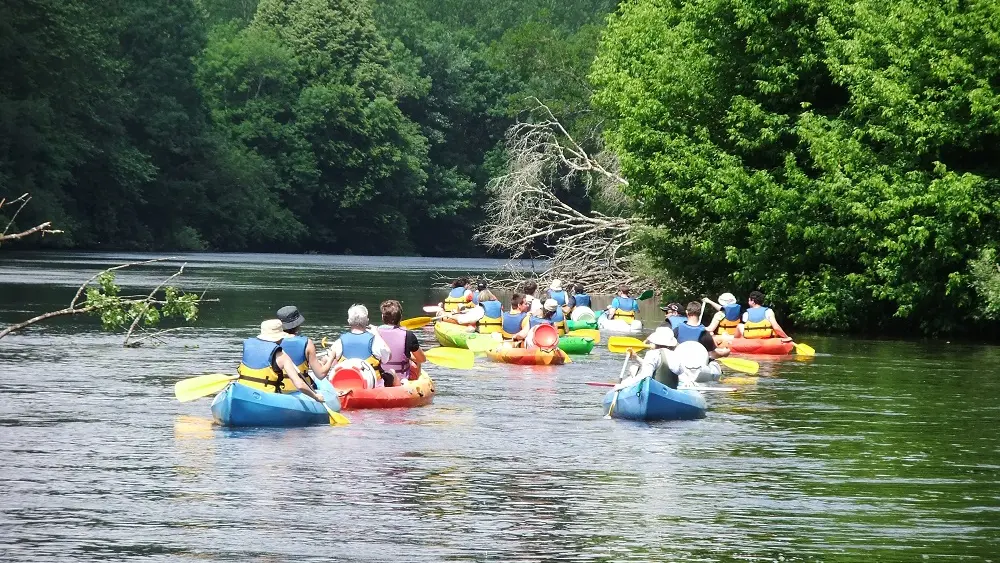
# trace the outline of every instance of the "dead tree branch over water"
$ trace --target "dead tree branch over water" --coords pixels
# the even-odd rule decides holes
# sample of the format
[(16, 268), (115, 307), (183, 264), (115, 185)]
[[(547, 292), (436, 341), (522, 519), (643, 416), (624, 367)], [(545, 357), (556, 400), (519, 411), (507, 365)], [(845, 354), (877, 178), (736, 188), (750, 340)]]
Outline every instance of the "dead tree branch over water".
[(6, 198), (0, 198), (0, 213), (6, 207), (11, 207), (19, 203), (19, 205), (12, 215), (0, 236), (0, 247), (4, 241), (13, 240), (18, 240), (34, 234), (39, 233), (43, 236), (46, 234), (58, 234), (64, 231), (51, 228), (51, 222), (47, 221), (25, 230), (19, 232), (11, 233), (10, 230), (14, 224), (18, 215), (31, 199), (29, 193), (25, 193), (17, 198), (8, 201)]
[[(507, 172), (489, 183), (490, 199), (486, 207), (486, 221), (477, 231), (477, 238), (491, 249), (507, 253), (514, 259), (527, 255), (549, 261), (549, 266), (539, 277), (543, 282), (553, 278), (582, 283), (592, 292), (610, 292), (620, 283), (645, 286), (649, 281), (636, 272), (633, 232), (637, 219), (631, 216), (627, 199), (621, 189), (629, 183), (619, 173), (617, 160), (608, 152), (590, 153), (574, 139), (547, 107), (534, 98), (535, 107), (529, 112), (529, 121), (520, 121), (509, 129), (506, 136)], [(596, 209), (585, 213), (565, 203), (556, 192), (561, 187), (567, 187), (582, 181)]]

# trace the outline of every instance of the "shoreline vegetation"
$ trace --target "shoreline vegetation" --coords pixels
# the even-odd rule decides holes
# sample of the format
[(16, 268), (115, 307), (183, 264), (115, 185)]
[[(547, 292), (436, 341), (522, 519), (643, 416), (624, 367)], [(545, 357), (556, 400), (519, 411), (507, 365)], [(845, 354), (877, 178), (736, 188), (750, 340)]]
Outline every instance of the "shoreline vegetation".
[(1000, 11), (992, 1), (929, 5), (911, 0), (732, 1), (501, 0), (484, 5), (463, 0), (197, 0), (94, 3), (81, 0), (32, 0), (1, 5), (0, 78), (0, 197), (13, 204), (0, 209), (0, 223), (25, 236), (7, 239), (23, 248), (474, 256), (495, 254), (549, 260), (541, 277), (583, 281), (597, 292), (621, 282), (656, 287), (668, 298), (763, 290), (784, 320), (799, 330), (880, 334), (984, 334), (1000, 316)]

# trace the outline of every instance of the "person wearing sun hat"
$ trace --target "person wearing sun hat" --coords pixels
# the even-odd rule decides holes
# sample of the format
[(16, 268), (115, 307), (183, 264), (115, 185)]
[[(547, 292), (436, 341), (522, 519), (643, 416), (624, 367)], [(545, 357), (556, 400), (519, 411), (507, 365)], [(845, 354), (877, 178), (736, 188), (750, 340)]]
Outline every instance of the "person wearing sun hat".
[(318, 378), (325, 378), (333, 364), (333, 358), (329, 358), (326, 363), (319, 360), (315, 344), (312, 340), (305, 336), (299, 334), (305, 319), (295, 305), (288, 305), (279, 309), (276, 314), (282, 325), (282, 330), (290, 335), (282, 341), (282, 349), (288, 354), (298, 367), (300, 374), (306, 374), (310, 368)]
[[(644, 340), (652, 349), (645, 353), (640, 362), (639, 368), (635, 375), (620, 383), (619, 387), (631, 384), (643, 378), (651, 376), (657, 381), (673, 389), (677, 388), (679, 380), (678, 375), (684, 371), (674, 351), (677, 341), (672, 329), (668, 327), (659, 327)], [(629, 359), (638, 360), (637, 354), (630, 350)]]
[(241, 362), (237, 369), (239, 380), (242, 384), (267, 392), (288, 393), (299, 391), (319, 402), (325, 402), (324, 396), (313, 389), (301, 373), (293, 358), (285, 352), (282, 346), (285, 341), (294, 336), (283, 331), (282, 321), (278, 319), (268, 319), (260, 324), (260, 333), (255, 337), (246, 339), (243, 343)]
[(728, 292), (720, 295), (717, 303), (708, 298), (703, 299), (703, 302), (713, 306), (717, 311), (705, 329), (712, 334), (730, 339), (735, 335), (737, 328), (740, 323), (741, 308), (733, 294)]
[(556, 301), (559, 306), (565, 306), (567, 303), (567, 293), (563, 289), (561, 280), (557, 279), (552, 279), (548, 292), (548, 298)]

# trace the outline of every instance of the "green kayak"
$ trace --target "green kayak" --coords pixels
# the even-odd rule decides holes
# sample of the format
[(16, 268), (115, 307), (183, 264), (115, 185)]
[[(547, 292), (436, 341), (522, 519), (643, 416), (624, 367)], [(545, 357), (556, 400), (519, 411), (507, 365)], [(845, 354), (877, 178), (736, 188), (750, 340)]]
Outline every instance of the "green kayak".
[(576, 355), (581, 354), (589, 354), (595, 346), (594, 340), (590, 338), (567, 336), (563, 336), (559, 338), (559, 348), (568, 354), (572, 354)]
[(598, 329), (598, 324), (596, 320), (592, 322), (580, 321), (567, 320), (566, 322), (568, 331), (580, 329)]
[(440, 345), (444, 347), (468, 348), (467, 340), (470, 335), (475, 334), (466, 331), (465, 327), (456, 324), (443, 322), (437, 322), (434, 326), (435, 335)]

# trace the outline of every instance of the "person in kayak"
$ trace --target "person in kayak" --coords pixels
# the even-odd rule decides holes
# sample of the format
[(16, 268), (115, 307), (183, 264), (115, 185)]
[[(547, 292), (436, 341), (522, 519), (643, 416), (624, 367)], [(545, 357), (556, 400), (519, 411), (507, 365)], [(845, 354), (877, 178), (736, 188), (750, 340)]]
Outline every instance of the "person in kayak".
[(522, 328), (518, 333), (514, 335), (514, 340), (523, 340), (526, 347), (531, 348), (537, 347), (534, 341), (534, 333), (537, 327), (545, 325), (557, 326), (557, 321), (554, 320), (560, 308), (557, 302), (553, 299), (547, 299), (543, 305), (543, 312), (542, 316), (527, 315), (522, 322)]
[(325, 377), (333, 364), (332, 359), (325, 364), (319, 360), (315, 344), (312, 339), (298, 334), (305, 320), (304, 317), (294, 304), (280, 308), (276, 313), (277, 319), (281, 321), (283, 331), (291, 336), (282, 340), (281, 345), (282, 349), (299, 367), (300, 374), (305, 375), (310, 368), (316, 376), (321, 378)]
[(513, 339), (522, 330), (523, 320), (529, 316), (529, 306), (521, 294), (515, 292), (511, 298), (511, 304), (510, 311), (503, 313), (502, 318), (501, 333), (504, 339), (508, 340)]
[(575, 306), (591, 308), (591, 297), (587, 294), (584, 286), (580, 284), (576, 284), (574, 288), (574, 294)]
[[(300, 367), (290, 355), (282, 350), (281, 344), (283, 340), (295, 337), (283, 331), (281, 319), (269, 319), (260, 324), (260, 333), (255, 337), (246, 339), (243, 343), (241, 362), (237, 369), (240, 383), (266, 392), (283, 393), (301, 392), (319, 402), (324, 402), (326, 398), (319, 392), (314, 390), (312, 381), (300, 371)], [(324, 376), (330, 365), (320, 366)], [(298, 344), (294, 343), (290, 348), (299, 350)]]
[(389, 349), (390, 355), (388, 361), (382, 363), (382, 369), (392, 371), (397, 377), (393, 381), (397, 384), (406, 379), (415, 380), (419, 378), (422, 364), (426, 359), (415, 333), (400, 326), (402, 311), (401, 303), (396, 300), (387, 300), (381, 303), (380, 308), (383, 325), (378, 328), (378, 333)]
[(547, 292), (547, 297), (550, 299), (554, 299), (560, 307), (567, 305), (568, 299), (567, 292), (563, 290), (561, 280), (557, 279), (553, 279)]
[(472, 283), (466, 278), (460, 277), (453, 281), (451, 290), (443, 303), (438, 305), (446, 312), (454, 313), (470, 306), (473, 298), (473, 293), (470, 288)]
[(717, 311), (713, 316), (712, 320), (706, 328), (711, 334), (725, 337), (730, 340), (736, 333), (737, 328), (741, 320), (741, 308), (733, 294), (728, 292), (720, 295), (717, 303), (708, 298), (703, 299), (703, 302), (713, 306)]
[(483, 316), (478, 320), (477, 327), (478, 332), (484, 334), (488, 334), (496, 332), (501, 332), (503, 320), (502, 321), (503, 311), (501, 302), (488, 289), (484, 289), (479, 295), (479, 308), (483, 310)]
[(697, 341), (707, 350), (711, 358), (715, 359), (729, 355), (729, 349), (724, 347), (718, 347), (715, 342), (711, 334), (701, 322), (700, 320), (702, 312), (702, 303), (697, 301), (690, 301), (686, 308), (687, 321), (673, 329), (677, 342), (680, 343), (691, 341)]
[(679, 374), (683, 371), (673, 351), (678, 343), (672, 330), (668, 327), (659, 327), (645, 339), (646, 344), (652, 348), (641, 359), (631, 348), (627, 353), (630, 360), (639, 362), (638, 370), (633, 373), (631, 377), (624, 378), (619, 385), (630, 385), (636, 381), (651, 376), (657, 381), (673, 389), (677, 389), (679, 381)]
[(626, 322), (633, 322), (639, 310), (638, 301), (630, 297), (630, 289), (627, 285), (623, 284), (619, 286), (618, 295), (612, 301), (608, 308), (607, 318), (622, 320)]
[(472, 298), (471, 302), (475, 305), (479, 306), (481, 299), (480, 294), (487, 289), (487, 285), (485, 281), (477, 281), (477, 288), (472, 294)]
[(736, 331), (736, 336), (748, 339), (761, 339), (778, 337), (787, 342), (793, 341), (777, 322), (771, 309), (763, 306), (765, 299), (764, 294), (758, 291), (754, 291), (749, 294), (748, 301), (749, 308), (743, 313), (741, 322)]
[(523, 300), (527, 302), (530, 314), (533, 316), (542, 316), (542, 311), (543, 305), (542, 301), (536, 298), (535, 294), (537, 290), (537, 283), (533, 280), (527, 280), (523, 285)]
[[(369, 318), (367, 309), (364, 305), (356, 304), (350, 307), (348, 311), (348, 322), (350, 330), (340, 335), (339, 339), (330, 346), (330, 356), (334, 361), (348, 363), (368, 374), (373, 384), (377, 385), (376, 367), (389, 362), (391, 354), (389, 347), (380, 335), (375, 327), (369, 324)], [(396, 379), (388, 372), (378, 370), (384, 386), (392, 386)]]
[(661, 327), (668, 327), (674, 329), (686, 321), (684, 310), (680, 303), (672, 302), (667, 305), (659, 308), (664, 312), (665, 316), (664, 322), (661, 325)]

